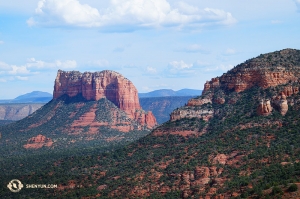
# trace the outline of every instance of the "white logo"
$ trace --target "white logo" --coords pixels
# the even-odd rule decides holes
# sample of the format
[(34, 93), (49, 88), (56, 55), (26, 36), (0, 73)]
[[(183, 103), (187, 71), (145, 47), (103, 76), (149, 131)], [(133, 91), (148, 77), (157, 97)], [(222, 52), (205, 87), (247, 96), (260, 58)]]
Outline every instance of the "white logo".
[(16, 179), (14, 179), (10, 181), (7, 186), (10, 191), (13, 192), (18, 192), (24, 187), (20, 180)]

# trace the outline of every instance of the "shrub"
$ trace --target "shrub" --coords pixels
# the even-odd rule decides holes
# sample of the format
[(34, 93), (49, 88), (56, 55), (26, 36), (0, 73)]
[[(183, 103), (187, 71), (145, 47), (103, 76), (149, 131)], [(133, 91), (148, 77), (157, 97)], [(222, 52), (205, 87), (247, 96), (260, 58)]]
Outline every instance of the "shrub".
[(283, 194), (283, 193), (280, 187), (276, 186), (274, 186), (272, 190), (272, 194), (271, 192), (272, 195)]
[(289, 192), (294, 192), (298, 190), (298, 188), (296, 184), (292, 184), (288, 189)]

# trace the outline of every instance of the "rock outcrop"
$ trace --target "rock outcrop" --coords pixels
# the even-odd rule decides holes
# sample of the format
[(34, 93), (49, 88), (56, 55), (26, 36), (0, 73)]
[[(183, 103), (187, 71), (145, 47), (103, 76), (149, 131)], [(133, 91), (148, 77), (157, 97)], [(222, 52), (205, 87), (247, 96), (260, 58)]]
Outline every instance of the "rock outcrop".
[(208, 121), (209, 119), (213, 117), (213, 115), (214, 111), (211, 109), (198, 109), (198, 110), (193, 108), (187, 107), (183, 108), (181, 108), (173, 111), (170, 116), (170, 121), (173, 121), (178, 120), (184, 118), (197, 118), (205, 120), (203, 121)]
[[(222, 75), (221, 77), (213, 78), (205, 83), (203, 93), (206, 93), (217, 88), (221, 88), (225, 90), (229, 90), (234, 91), (238, 93), (250, 88), (254, 86), (258, 86), (262, 88), (274, 87), (281, 84), (285, 84), (291, 82), (297, 82), (299, 78), (300, 71), (297, 70), (293, 64), (294, 62), (290, 60), (291, 55), (297, 54), (297, 50), (290, 49), (286, 49), (278, 52), (266, 54), (256, 58), (249, 60), (244, 63), (239, 65), (228, 72)], [(291, 93), (298, 92), (298, 89), (290, 88), (286, 90), (287, 97)]]
[(204, 98), (202, 99), (190, 99), (187, 104), (187, 106), (200, 106), (207, 103), (212, 103), (212, 100), (209, 98)]
[(28, 143), (23, 146), (23, 147), (27, 149), (31, 148), (33, 149), (37, 149), (41, 148), (45, 146), (46, 147), (51, 147), (53, 145), (53, 141), (49, 138), (48, 138), (43, 135), (40, 134), (35, 137), (30, 138), (27, 142)]
[[(281, 89), (275, 93), (276, 97), (267, 99), (262, 99), (257, 107), (255, 107), (258, 115), (269, 116), (274, 108), (283, 115), (287, 113), (289, 103), (291, 106), (296, 102), (292, 99), (288, 99), (286, 98), (299, 93), (299, 89), (300, 75), (299, 51), (294, 49), (287, 49), (283, 50), (258, 56), (243, 63), (238, 65), (226, 73), (219, 77), (213, 78), (204, 84), (204, 89), (201, 96), (193, 99), (190, 99), (186, 106), (180, 108), (173, 111), (170, 116), (171, 121), (179, 120), (183, 118), (201, 118), (207, 121), (211, 118), (221, 113), (213, 108), (216, 104), (222, 105), (227, 103), (233, 105), (238, 101), (240, 93), (253, 87), (259, 87), (263, 89), (270, 88), (274, 88), (280, 85), (279, 89)], [(223, 111), (222, 115), (226, 115)]]
[(273, 101), (274, 106), (278, 109), (281, 114), (281, 115), (285, 115), (287, 113), (288, 109), (288, 102), (285, 94), (286, 92), (284, 91), (280, 93), (282, 94), (280, 95), (275, 97), (275, 99)]
[(53, 99), (57, 99), (62, 96), (66, 94), (70, 97), (74, 97), (78, 95), (82, 95), (86, 100), (92, 100), (97, 101), (102, 98), (106, 98), (113, 103), (120, 109), (126, 112), (128, 117), (137, 121), (142, 125), (145, 125), (149, 128), (153, 128), (157, 124), (154, 115), (150, 112), (147, 113), (141, 109), (138, 96), (138, 92), (132, 82), (118, 73), (113, 71), (106, 70), (99, 72), (93, 72), (95, 73), (87, 72), (81, 73), (77, 71), (72, 71), (68, 72), (59, 70), (56, 77), (55, 82), (53, 95)]
[(257, 114), (260, 115), (266, 116), (270, 115), (273, 109), (271, 105), (271, 104), (270, 100), (261, 100), (261, 101), (257, 109)]

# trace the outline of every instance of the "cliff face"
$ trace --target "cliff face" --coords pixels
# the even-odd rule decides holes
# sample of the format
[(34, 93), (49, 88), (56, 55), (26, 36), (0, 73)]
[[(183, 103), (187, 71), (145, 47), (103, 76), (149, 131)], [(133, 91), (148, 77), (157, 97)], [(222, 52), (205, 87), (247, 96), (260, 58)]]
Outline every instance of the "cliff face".
[(81, 73), (77, 71), (73, 71), (69, 72), (59, 70), (55, 82), (53, 96), (54, 99), (58, 99), (60, 97), (65, 94), (70, 97), (74, 97), (80, 94), (87, 100), (92, 100), (97, 101), (104, 97), (116, 105), (117, 107), (126, 112), (129, 118), (136, 120), (150, 128), (153, 128), (156, 124), (156, 120), (151, 112), (145, 113), (141, 108), (138, 97), (138, 92), (132, 82), (117, 72), (105, 70), (100, 72), (93, 72), (95, 73), (87, 72)]
[(75, 71), (67, 72), (59, 70), (55, 81), (53, 97), (55, 100), (64, 94), (66, 94), (70, 97), (73, 97), (81, 93), (83, 97), (88, 100), (98, 100), (105, 97), (112, 102), (118, 107), (123, 110), (127, 113), (133, 118), (135, 111), (141, 109), (139, 102), (137, 89), (135, 87), (132, 82), (127, 79), (117, 72), (105, 70), (105, 71), (90, 73), (92, 72), (79, 73), (81, 72)]
[(4, 105), (0, 105), (0, 120), (18, 120), (22, 119), (31, 114), (40, 108), (43, 104), (2, 104)]
[[(292, 97), (299, 93), (300, 79), (300, 50), (287, 49), (279, 51), (261, 55), (238, 65), (226, 73), (219, 77), (213, 78), (205, 83), (202, 96), (189, 100), (186, 106), (180, 108), (173, 111), (170, 116), (170, 122), (186, 118), (199, 118), (208, 121), (215, 116), (222, 117), (226, 115), (226, 111), (220, 109), (221, 105), (228, 106), (228, 110), (238, 102), (240, 97), (243, 95), (242, 92), (247, 92), (248, 90), (258, 88), (261, 92), (256, 94), (257, 98), (255, 104), (252, 108), (256, 110), (254, 114), (266, 116), (271, 115), (274, 111), (278, 111), (283, 116), (288, 112), (289, 106), (292, 106), (295, 100)], [(268, 88), (269, 90), (265, 92)]]
[(265, 54), (253, 59), (247, 61), (237, 66), (220, 77), (212, 78), (212, 80), (205, 83), (203, 93), (219, 88), (226, 90), (230, 90), (234, 91), (238, 93), (250, 88), (254, 86), (258, 86), (262, 88), (274, 87), (281, 84), (298, 81), (300, 72), (298, 69), (299, 65), (299, 54), (298, 50), (289, 49), (285, 49), (277, 52)]

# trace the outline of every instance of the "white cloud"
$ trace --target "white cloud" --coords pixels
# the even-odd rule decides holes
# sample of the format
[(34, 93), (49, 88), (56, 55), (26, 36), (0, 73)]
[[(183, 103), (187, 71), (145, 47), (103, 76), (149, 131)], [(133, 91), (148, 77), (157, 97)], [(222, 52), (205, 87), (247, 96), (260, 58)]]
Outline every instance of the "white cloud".
[(53, 62), (46, 62), (38, 60), (35, 59), (35, 58), (31, 58), (27, 60), (26, 67), (30, 68), (41, 69), (72, 69), (77, 67), (77, 64), (75, 60), (68, 60), (64, 61), (56, 60)]
[(174, 69), (180, 69), (178, 70), (183, 69), (187, 69), (192, 67), (193, 66), (192, 64), (188, 64), (181, 60), (182, 61), (173, 61), (169, 63), (169, 68)]
[(37, 7), (35, 10), (36, 17), (31, 17), (26, 23), (30, 26), (37, 25), (54, 26), (58, 26), (67, 24), (71, 25), (87, 27), (99, 26), (100, 21), (101, 17), (97, 9), (90, 6), (86, 4), (82, 4), (77, 0), (40, 0)]
[(194, 64), (188, 64), (181, 60), (182, 61), (173, 61), (168, 64), (168, 66), (167, 70), (165, 74), (168, 77), (187, 77), (191, 75), (195, 74), (195, 70), (192, 69), (193, 65)]
[(156, 74), (157, 72), (156, 68), (152, 67), (147, 67), (146, 70), (147, 73), (150, 74)]
[(28, 77), (18, 76), (16, 76), (17, 79), (23, 81), (27, 81), (28, 79)]
[(54, 69), (56, 70), (59, 69), (72, 69), (76, 67), (77, 65), (76, 61), (72, 60), (68, 60), (64, 61), (57, 60), (53, 62), (46, 62), (38, 60), (34, 59), (36, 58), (31, 58), (27, 60), (27, 62), (23, 65), (18, 66), (16, 65), (12, 65), (2, 62), (0, 62), (0, 76), (1, 82), (12, 81), (16, 79), (24, 81), (28, 79), (27, 75), (28, 76), (36, 75), (41, 73), (42, 71)]
[(30, 72), (27, 68), (26, 66), (19, 66), (13, 65), (12, 64), (11, 69), (12, 70), (8, 71), (8, 74), (14, 75), (21, 74), (29, 74)]
[(191, 29), (197, 29), (211, 25), (230, 25), (236, 23), (236, 19), (228, 12), (222, 10), (209, 8), (201, 9), (182, 2), (178, 4), (178, 8), (172, 8), (167, 0), (110, 0), (110, 6), (100, 12), (96, 9), (86, 4), (82, 4), (77, 0), (40, 0), (36, 9), (34, 16), (27, 20), (27, 24), (31, 26), (35, 25), (40, 26), (48, 26), (52, 27), (61, 26), (90, 27), (100, 27), (106, 31), (132, 31), (139, 28), (150, 28), (173, 27), (177, 29), (182, 29), (186, 28)]
[(225, 71), (226, 72), (234, 67), (234, 66), (230, 64), (228, 65), (227, 65), (222, 64), (218, 66), (213, 68), (206, 68), (206, 71)]
[(231, 55), (236, 54), (236, 50), (229, 48), (227, 48), (224, 53), (224, 55)]

